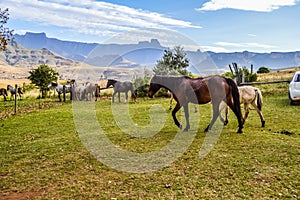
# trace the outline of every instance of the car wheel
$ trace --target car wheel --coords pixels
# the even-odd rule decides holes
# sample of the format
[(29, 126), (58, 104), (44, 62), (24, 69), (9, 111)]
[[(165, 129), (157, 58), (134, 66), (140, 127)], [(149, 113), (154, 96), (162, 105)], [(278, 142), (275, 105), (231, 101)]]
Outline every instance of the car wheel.
[(292, 99), (290, 95), (290, 92), (289, 95), (290, 105), (294, 105), (294, 101)]

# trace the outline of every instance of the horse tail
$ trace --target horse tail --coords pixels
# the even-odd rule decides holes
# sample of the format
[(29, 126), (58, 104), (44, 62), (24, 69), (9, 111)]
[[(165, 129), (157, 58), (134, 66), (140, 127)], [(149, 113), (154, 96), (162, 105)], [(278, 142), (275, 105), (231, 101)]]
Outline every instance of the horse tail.
[(230, 87), (231, 88), (231, 92), (233, 100), (233, 106), (235, 110), (236, 111), (234, 111), (238, 120), (239, 126), (239, 132), (243, 131), (241, 130), (243, 126), (242, 115), (240, 104), (240, 97), (237, 85), (236, 84), (233, 80), (229, 78), (225, 78), (227, 83)]
[(23, 93), (21, 88), (18, 88), (18, 92), (19, 94), (23, 94)]
[(135, 102), (137, 98), (137, 89), (134, 89), (134, 87), (132, 83), (131, 84), (131, 90), (130, 88), (131, 92), (131, 97)]
[(263, 103), (261, 91), (257, 88), (255, 88), (255, 92), (257, 97), (257, 103), (256, 101), (258, 109), (261, 111), (262, 109), (262, 105)]

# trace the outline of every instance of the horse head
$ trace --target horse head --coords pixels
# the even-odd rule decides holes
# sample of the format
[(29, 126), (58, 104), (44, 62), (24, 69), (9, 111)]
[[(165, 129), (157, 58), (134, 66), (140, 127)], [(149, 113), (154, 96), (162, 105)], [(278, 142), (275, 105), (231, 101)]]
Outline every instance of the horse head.
[(111, 86), (115, 87), (114, 86), (114, 85), (117, 81), (113, 79), (108, 79), (106, 87), (107, 88)]
[(156, 75), (151, 79), (149, 88), (148, 93), (148, 95), (151, 99), (153, 96), (162, 86), (160, 83), (161, 83), (161, 78), (163, 77), (157, 76)]

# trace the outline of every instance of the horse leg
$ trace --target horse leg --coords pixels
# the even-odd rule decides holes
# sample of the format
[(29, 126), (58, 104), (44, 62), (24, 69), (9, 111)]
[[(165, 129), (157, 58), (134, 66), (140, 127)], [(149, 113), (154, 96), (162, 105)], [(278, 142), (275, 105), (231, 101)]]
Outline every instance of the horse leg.
[(233, 101), (232, 101), (228, 99), (227, 100), (227, 105), (229, 106), (236, 116), (238, 121), (239, 126), (238, 133), (242, 133), (242, 129), (243, 127), (244, 121), (242, 116), (239, 116), (238, 112), (238, 108), (236, 108), (237, 106), (240, 106), (239, 102), (235, 102), (239, 104), (236, 105), (236, 107), (234, 105)]
[(182, 126), (178, 121), (176, 117), (177, 110), (178, 111), (181, 107), (181, 106), (178, 102), (172, 112), (172, 115), (174, 122), (178, 128), (179, 127), (181, 130), (182, 128)]
[(259, 110), (255, 103), (252, 103), (252, 105), (255, 109), (260, 117), (261, 121), (262, 127), (265, 127), (265, 121), (261, 110)]
[(208, 132), (212, 127), (220, 114), (219, 108), (219, 104), (221, 103), (215, 102), (212, 101), (213, 111), (213, 117), (210, 123), (204, 131), (204, 132)]
[(197, 113), (198, 111), (198, 106), (196, 105), (194, 105), (194, 112)]
[(225, 120), (223, 119), (221, 115), (220, 116), (221, 121), (224, 123), (224, 126), (228, 124), (228, 107), (226, 104), (225, 109)]
[(131, 92), (131, 97), (134, 102), (138, 101), (137, 100), (137, 93), (132, 87)]
[(125, 103), (127, 103), (128, 99), (128, 92), (125, 92)]
[(186, 104), (182, 107), (184, 107), (185, 116), (186, 120), (186, 129), (185, 127), (184, 131), (188, 131), (190, 129), (189, 116), (188, 104)]
[(61, 98), (61, 93), (58, 93), (58, 97), (60, 102), (62, 101)]
[(244, 104), (244, 110), (245, 112), (243, 120), (245, 122), (248, 116), (250, 111), (249, 106), (249, 104), (245, 103)]
[(120, 92), (118, 92), (118, 101), (120, 104)]
[[(228, 107), (225, 102), (221, 102), (219, 112), (219, 114), (220, 112), (219, 117), (221, 121), (224, 125), (224, 126), (228, 124)], [(225, 121), (221, 114), (224, 109), (225, 109)]]
[(112, 96), (112, 103), (114, 103), (114, 99), (116, 92), (114, 92)]

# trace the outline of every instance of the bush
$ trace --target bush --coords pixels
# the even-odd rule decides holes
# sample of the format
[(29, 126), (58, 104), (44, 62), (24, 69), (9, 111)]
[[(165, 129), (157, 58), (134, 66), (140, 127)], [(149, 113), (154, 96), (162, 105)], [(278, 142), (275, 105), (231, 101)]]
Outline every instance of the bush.
[(257, 72), (259, 74), (265, 73), (269, 73), (270, 71), (270, 69), (266, 67), (260, 67)]

